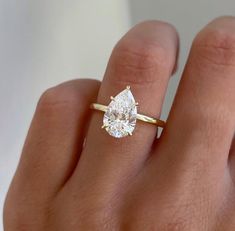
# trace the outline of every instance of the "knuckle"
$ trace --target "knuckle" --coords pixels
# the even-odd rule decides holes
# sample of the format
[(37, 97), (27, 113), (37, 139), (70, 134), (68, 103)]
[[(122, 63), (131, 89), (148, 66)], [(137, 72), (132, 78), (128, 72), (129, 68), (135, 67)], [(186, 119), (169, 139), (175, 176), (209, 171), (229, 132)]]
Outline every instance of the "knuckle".
[(134, 84), (151, 83), (157, 81), (156, 73), (160, 73), (168, 71), (170, 64), (167, 50), (164, 47), (157, 43), (151, 43), (135, 40), (127, 40), (123, 41), (120, 41), (114, 49), (112, 56), (112, 70), (114, 73), (115, 79), (116, 81)]
[(199, 56), (203, 61), (207, 61), (207, 63), (218, 66), (235, 66), (235, 32), (231, 30), (227, 30), (222, 28), (219, 28), (215, 29), (206, 29), (198, 34), (194, 41), (194, 48), (198, 49), (197, 50), (197, 53)]
[(72, 87), (62, 86), (56, 86), (58, 87), (54, 87), (47, 90), (42, 94), (40, 98), (37, 106), (37, 110), (48, 113), (52, 113), (55, 111), (61, 111), (65, 109), (73, 108), (79, 107), (80, 103), (79, 102), (83, 101), (85, 97), (85, 96), (81, 90), (79, 91), (76, 89)]

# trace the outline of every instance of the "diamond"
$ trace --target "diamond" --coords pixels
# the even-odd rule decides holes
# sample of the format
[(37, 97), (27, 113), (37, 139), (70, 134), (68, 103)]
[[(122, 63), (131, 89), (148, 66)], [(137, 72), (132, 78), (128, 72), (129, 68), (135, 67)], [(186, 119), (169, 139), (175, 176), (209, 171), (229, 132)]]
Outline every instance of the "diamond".
[(132, 135), (132, 133), (134, 129), (136, 124), (137, 114), (137, 109), (135, 100), (131, 92), (130, 87), (127, 87), (127, 88), (114, 97), (111, 97), (112, 100), (108, 106), (103, 118), (103, 125), (102, 127), (112, 136), (116, 138), (120, 138), (124, 137), (128, 135)]

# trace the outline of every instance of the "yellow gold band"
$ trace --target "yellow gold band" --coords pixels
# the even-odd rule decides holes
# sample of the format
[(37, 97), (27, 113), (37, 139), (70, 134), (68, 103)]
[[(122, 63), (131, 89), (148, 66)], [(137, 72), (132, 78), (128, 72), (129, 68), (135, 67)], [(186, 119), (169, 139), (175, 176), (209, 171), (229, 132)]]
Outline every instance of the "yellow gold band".
[[(150, 117), (142, 114), (137, 114), (137, 119), (141, 121), (156, 125), (160, 127), (164, 128), (165, 124), (165, 122), (159, 119)], [(96, 103), (92, 103), (90, 107), (92, 109), (98, 110), (99, 111), (106, 112), (108, 107), (104, 105)]]

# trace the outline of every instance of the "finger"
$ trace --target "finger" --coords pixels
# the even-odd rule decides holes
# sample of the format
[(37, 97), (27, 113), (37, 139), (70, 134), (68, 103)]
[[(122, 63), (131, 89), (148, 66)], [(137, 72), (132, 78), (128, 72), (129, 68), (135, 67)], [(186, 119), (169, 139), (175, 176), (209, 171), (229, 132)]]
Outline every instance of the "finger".
[[(163, 101), (169, 78), (174, 68), (176, 60), (178, 45), (178, 38), (175, 29), (171, 26), (165, 23), (153, 21), (138, 24), (126, 34), (118, 43), (114, 49), (109, 62), (98, 96), (98, 102), (103, 104), (108, 105), (110, 100), (110, 96), (114, 96), (121, 91), (128, 85), (130, 85), (135, 98), (139, 104), (138, 111), (151, 116), (159, 117)], [(81, 183), (85, 178), (90, 184), (99, 185), (117, 185), (120, 180), (123, 180), (136, 173), (147, 157), (153, 142), (156, 137), (156, 126), (150, 125), (145, 123), (137, 122), (136, 128), (132, 136), (117, 139), (109, 135), (106, 131), (101, 129), (103, 117), (103, 113), (93, 112), (93, 116), (89, 128), (86, 145), (83, 151), (80, 163), (74, 175), (74, 181), (75, 190), (79, 188)]]
[(99, 86), (99, 82), (94, 80), (83, 80), (76, 80), (64, 83), (48, 90), (43, 94), (38, 104), (24, 147), (20, 162), (14, 178), (14, 183), (11, 188), (11, 193), (18, 193), (24, 197), (30, 193), (30, 198), (47, 198), (56, 192), (64, 183), (70, 175), (77, 164), (83, 143), (86, 125), (89, 120), (89, 104), (96, 99)]
[(235, 123), (235, 108), (234, 104), (235, 100), (235, 21), (233, 17), (224, 17), (215, 20), (205, 27), (198, 35), (194, 41), (187, 65), (184, 72), (175, 101), (172, 108), (164, 134), (162, 138), (160, 147), (158, 151), (162, 151), (167, 154), (162, 158), (167, 159), (171, 159), (175, 167), (170, 170), (175, 171), (179, 171), (179, 165), (183, 169), (187, 168), (192, 173), (193, 172), (199, 176), (199, 172), (204, 174), (201, 180), (209, 179), (205, 176), (224, 178), (221, 175), (227, 165), (228, 156), (230, 147), (234, 133)]

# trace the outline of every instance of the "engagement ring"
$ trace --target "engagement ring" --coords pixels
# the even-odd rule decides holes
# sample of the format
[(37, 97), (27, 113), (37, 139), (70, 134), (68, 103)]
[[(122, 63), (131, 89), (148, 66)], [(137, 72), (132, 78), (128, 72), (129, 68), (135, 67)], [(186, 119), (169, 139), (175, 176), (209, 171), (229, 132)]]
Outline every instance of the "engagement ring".
[(115, 97), (111, 96), (111, 101), (108, 106), (97, 103), (92, 103), (90, 108), (100, 111), (104, 112), (103, 123), (102, 129), (103, 128), (112, 136), (116, 138), (121, 138), (130, 135), (132, 135), (136, 125), (136, 121), (138, 120), (152, 124), (163, 128), (165, 126), (165, 122), (156, 118), (153, 118), (142, 114), (138, 114), (137, 111), (138, 104), (135, 100), (133, 95), (130, 89), (130, 86), (127, 87), (117, 95)]

